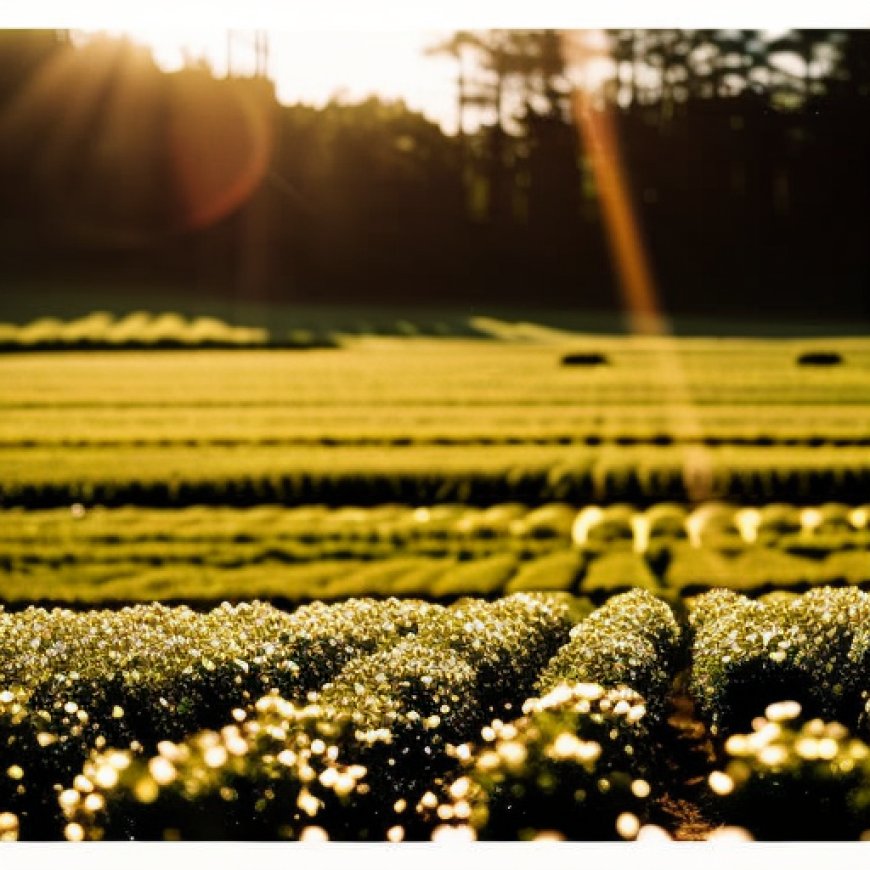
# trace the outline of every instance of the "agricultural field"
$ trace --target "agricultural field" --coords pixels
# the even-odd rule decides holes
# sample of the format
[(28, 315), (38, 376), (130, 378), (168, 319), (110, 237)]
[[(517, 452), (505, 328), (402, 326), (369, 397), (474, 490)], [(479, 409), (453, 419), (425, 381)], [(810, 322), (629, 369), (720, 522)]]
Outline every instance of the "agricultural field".
[(870, 504), (854, 508), (842, 503), (803, 508), (776, 503), (758, 509), (708, 502), (694, 508), (664, 502), (642, 510), (623, 504), (577, 508), (561, 502), (533, 508), (512, 502), (481, 509), (459, 504), (333, 508), (324, 506), (192, 507), (174, 509), (125, 507), (6, 509), (0, 535), (0, 566), (4, 573), (3, 597), (8, 606), (34, 602), (66, 604), (120, 604), (155, 600), (205, 604), (260, 598), (293, 602), (340, 599), (352, 596), (421, 596), (438, 601), (464, 595), (496, 596), (521, 591), (562, 591), (600, 601), (617, 592), (640, 587), (672, 600), (720, 586), (758, 594), (779, 589), (796, 591), (832, 584), (870, 588)]
[[(806, 504), (841, 500), (860, 503), (870, 480), (870, 342), (858, 339), (785, 341), (566, 337), (548, 332), (538, 340), (354, 339), (339, 349), (298, 351), (209, 351), (33, 353), (0, 356), (0, 505), (42, 507), (82, 504), (176, 506), (196, 504), (326, 503), (334, 506), (458, 502), (481, 506), (513, 501), (536, 505), (551, 501), (589, 503), (727, 500), (759, 505), (778, 500)], [(562, 365), (563, 356), (591, 351), (603, 356), (603, 365)], [(801, 365), (803, 355), (822, 352), (839, 354), (838, 365)]]
[(74, 325), (51, 322), (0, 333), (0, 567), (0, 839), (486, 840), (857, 839), (870, 834), (870, 340), (857, 338), (723, 339), (605, 336), (478, 318), (471, 329), (408, 329), (406, 337), (311, 332), (283, 344), (214, 323), (153, 318), (116, 322), (96, 316)]
[(564, 593), (519, 593), (488, 602), (466, 597), (446, 606), (414, 599), (353, 599), (329, 605), (318, 601), (289, 613), (264, 602), (225, 605), (207, 612), (155, 604), (112, 610), (29, 609), (2, 615), (0, 726), (4, 750), (0, 824), (5, 839), (162, 839), (525, 840), (800, 839), (865, 839), (870, 825), (870, 767), (867, 632), (870, 596), (856, 588), (825, 588), (799, 594), (776, 593), (756, 600), (722, 589), (695, 596), (680, 613), (644, 589), (615, 595), (597, 609)]

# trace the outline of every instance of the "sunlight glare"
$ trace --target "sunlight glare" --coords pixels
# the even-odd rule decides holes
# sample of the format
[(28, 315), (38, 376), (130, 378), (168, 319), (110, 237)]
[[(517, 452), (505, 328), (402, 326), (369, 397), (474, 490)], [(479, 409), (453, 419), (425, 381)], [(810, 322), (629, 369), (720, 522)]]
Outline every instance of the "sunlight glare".
[[(449, 133), (455, 131), (458, 122), (454, 86), (455, 72), (454, 61), (446, 56), (423, 54), (427, 47), (445, 40), (450, 32), (426, 30), (373, 32), (321, 31), (296, 31), (273, 29), (264, 32), (268, 43), (266, 74), (274, 81), (279, 102), (286, 105), (305, 103), (319, 108), (335, 99), (345, 102), (360, 102), (373, 95), (385, 100), (404, 100), (409, 108), (423, 113)], [(156, 64), (166, 72), (175, 72), (187, 66), (206, 66), (215, 76), (252, 76), (256, 69), (255, 30), (173, 29), (154, 27), (135, 27), (130, 29), (98, 31), (104, 35), (125, 38), (150, 50)], [(76, 31), (72, 36), (78, 44), (91, 40), (96, 32)]]

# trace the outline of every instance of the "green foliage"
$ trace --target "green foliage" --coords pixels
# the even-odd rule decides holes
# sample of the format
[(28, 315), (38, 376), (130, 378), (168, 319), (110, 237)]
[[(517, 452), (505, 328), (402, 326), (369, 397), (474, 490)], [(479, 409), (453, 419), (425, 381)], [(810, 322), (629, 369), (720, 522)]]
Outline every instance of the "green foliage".
[[(411, 505), (450, 501), (490, 505), (500, 502), (587, 504), (591, 501), (650, 503), (687, 498), (684, 470), (687, 448), (704, 456), (713, 486), (708, 496), (756, 503), (862, 500), (868, 477), (866, 348), (853, 340), (854, 370), (820, 372), (810, 381), (794, 368), (788, 350), (776, 343), (697, 347), (687, 343), (668, 348), (683, 366), (688, 413), (671, 414), (672, 391), (659, 363), (664, 347), (648, 338), (615, 338), (604, 341), (615, 365), (590, 373), (553, 369), (554, 348), (566, 339), (549, 337), (546, 343), (521, 345), (479, 341), (408, 339), (363, 340), (336, 352), (289, 354), (260, 351), (162, 354), (87, 354), (53, 355), (5, 355), (0, 361), (4, 392), (0, 431), (0, 496), (3, 504), (33, 507), (85, 503), (156, 505), (292, 503), (370, 504), (403, 501)], [(566, 512), (551, 511), (531, 535), (564, 534)]]
[(576, 550), (566, 550), (526, 562), (508, 582), (505, 587), (505, 593), (539, 591), (557, 591), (572, 592), (576, 590), (584, 565), (584, 559)]
[(340, 749), (352, 739), (353, 725), (348, 714), (311, 705), (297, 707), (274, 694), (258, 700), (249, 714), (239, 708), (233, 722), (220, 730), (199, 732), (179, 743), (161, 742), (158, 753), (146, 758), (124, 750), (95, 753), (87, 760), (75, 785), (61, 793), (59, 800), (66, 820), (64, 832), (67, 839), (206, 840), (219, 839), (272, 840), (304, 838), (308, 829), (365, 835), (365, 828), (343, 830), (342, 826), (366, 824), (354, 804), (367, 794), (366, 769), (340, 760)]
[(43, 350), (171, 347), (256, 347), (266, 345), (269, 339), (267, 331), (259, 328), (231, 326), (213, 317), (199, 317), (190, 321), (175, 313), (153, 315), (146, 312), (134, 312), (118, 320), (106, 312), (95, 312), (79, 319), (65, 322), (52, 318), (43, 318), (21, 327), (3, 323), (0, 333), (0, 350)]
[(487, 603), (473, 598), (463, 599), (428, 621), (418, 636), (421, 642), (458, 652), (472, 667), (476, 675), (478, 703), (486, 716), (510, 715), (530, 693), (541, 670), (553, 654), (567, 639), (577, 614), (570, 597), (543, 593), (518, 593)]
[(509, 554), (502, 554), (458, 565), (449, 570), (432, 585), (431, 592), (435, 597), (451, 597), (459, 595), (492, 595), (502, 590), (517, 568), (516, 558)]
[(714, 549), (694, 547), (686, 544), (679, 544), (671, 549), (671, 557), (664, 576), (664, 586), (685, 595), (690, 595), (707, 589), (732, 586), (737, 579), (730, 560), (718, 553)]
[(645, 513), (645, 519), (648, 526), (648, 536), (650, 541), (661, 540), (681, 540), (687, 537), (686, 522), (689, 516), (686, 508), (678, 504), (664, 502), (651, 506)]
[[(305, 772), (298, 765), (298, 747), (331, 729), (345, 764), (365, 765), (371, 771), (362, 808), (342, 823), (368, 827), (349, 829), (351, 836), (383, 838), (394, 817), (384, 808), (415, 793), (450, 767), (447, 745), (470, 738), (487, 719), (519, 709), (544, 663), (566, 638), (577, 614), (577, 603), (567, 595), (518, 594), (491, 603), (466, 598), (449, 608), (421, 601), (355, 599), (333, 605), (317, 602), (288, 613), (263, 603), (225, 605), (204, 613), (156, 604), (112, 611), (29, 608), (19, 613), (0, 612), (0, 686), (11, 687), (0, 692), (0, 749), (7, 773), (0, 781), (0, 811), (15, 813), (23, 838), (56, 837), (60, 831), (53, 786), (68, 788), (87, 765), (116, 770), (107, 789), (126, 782), (117, 800), (128, 809), (145, 788), (149, 807), (141, 818), (127, 818), (121, 809), (109, 821), (103, 820), (104, 799), (84, 828), (96, 837), (104, 824), (109, 836), (164, 836), (176, 811), (186, 836), (205, 836), (226, 822), (223, 836), (298, 836), (304, 814), (289, 813), (283, 796), (251, 813), (250, 803), (283, 769), (268, 750), (287, 738), (300, 781), (275, 785), (276, 794), (286, 785), (295, 801)], [(178, 789), (155, 794), (146, 759), (169, 741), (178, 743), (169, 760), (186, 760), (189, 778), (178, 769)], [(249, 725), (240, 743), (238, 729), (212, 732), (233, 719), (238, 724), (253, 710), (288, 717), (309, 736), (280, 733), (265, 723)], [(215, 816), (199, 824), (192, 818), (193, 806), (214, 785)], [(220, 767), (231, 760), (229, 782), (216, 773), (208, 785), (196, 771)], [(321, 715), (298, 710), (314, 697), (327, 711)], [(225, 749), (220, 765), (210, 765), (208, 751), (218, 744)], [(76, 801), (62, 807), (80, 813), (91, 783)], [(258, 697), (279, 692), (282, 699), (254, 707)], [(247, 741), (252, 751), (230, 749)], [(278, 831), (279, 817), (291, 833)]]
[(598, 683), (607, 687), (625, 686), (634, 690), (644, 698), (652, 721), (656, 721), (664, 714), (666, 699), (680, 663), (682, 647), (682, 633), (670, 607), (646, 590), (635, 590), (612, 598), (571, 630), (569, 641), (553, 657), (542, 672), (537, 686), (546, 693), (561, 683)]
[(472, 753), (469, 746), (459, 747), (464, 762), (440, 803), (425, 794), (419, 809), (462, 829), (470, 829), (473, 837), (485, 840), (529, 840), (540, 839), (599, 840), (633, 839), (649, 812), (651, 787), (645, 779), (650, 743), (644, 721), (645, 709), (643, 698), (628, 689), (606, 689), (596, 684), (560, 685), (543, 697), (531, 699), (524, 704), (522, 717), (507, 723), (497, 720), (482, 730), (482, 740)]
[(733, 734), (725, 743), (722, 769), (713, 771), (708, 778), (708, 799), (714, 813), (726, 825), (743, 827), (753, 838), (761, 840), (848, 840), (863, 839), (870, 828), (870, 748), (839, 723), (813, 719), (802, 724), (796, 720), (800, 715), (800, 705), (786, 701), (768, 706), (764, 717), (755, 720), (750, 734)]
[(862, 653), (864, 625), (870, 617), (870, 596), (856, 589), (823, 587), (795, 597), (754, 601), (730, 591), (716, 590), (695, 598), (690, 614), (693, 639), (690, 691), (714, 733), (727, 733), (745, 726), (770, 703), (785, 699), (799, 701), (808, 715), (836, 719), (854, 727), (858, 721), (862, 692), (868, 681), (868, 661)]
[(319, 703), (349, 714), (361, 739), (353, 754), (369, 771), (379, 799), (390, 806), (397, 800), (410, 798), (436, 776), (444, 772), (450, 764), (446, 752), (448, 743), (462, 741), (480, 725), (483, 710), (477, 704), (477, 678), (473, 666), (458, 652), (428, 643), (422, 637), (403, 641), (381, 652), (353, 659), (332, 684), (324, 685)]
[[(690, 595), (720, 586), (758, 594), (778, 588), (796, 590), (833, 583), (859, 585), (870, 582), (867, 529), (861, 524), (861, 510), (832, 506), (832, 519), (825, 521), (823, 507), (788, 508), (802, 518), (800, 532), (770, 533), (765, 544), (744, 538), (737, 526), (757, 530), (758, 510), (702, 505), (691, 514), (664, 503), (640, 511), (626, 506), (576, 509), (555, 502), (535, 509), (512, 501), (485, 508), (456, 504), (413, 507), (397, 503), (369, 507), (285, 506), (270, 503), (251, 507), (195, 506), (184, 508), (107, 507), (82, 505), (34, 511), (14, 507), (0, 513), (0, 570), (3, 576), (2, 599), (11, 602), (129, 603), (138, 601), (213, 602), (267, 597), (286, 601), (333, 600), (357, 596), (415, 596), (431, 598), (539, 590), (583, 591), (599, 600), (637, 586), (662, 594)], [(717, 514), (733, 527), (733, 533), (704, 537), (702, 520)]]
[(662, 587), (645, 560), (636, 552), (614, 552), (591, 559), (581, 583), (580, 588), (583, 593), (599, 599), (635, 588), (641, 588), (653, 592), (662, 592)]

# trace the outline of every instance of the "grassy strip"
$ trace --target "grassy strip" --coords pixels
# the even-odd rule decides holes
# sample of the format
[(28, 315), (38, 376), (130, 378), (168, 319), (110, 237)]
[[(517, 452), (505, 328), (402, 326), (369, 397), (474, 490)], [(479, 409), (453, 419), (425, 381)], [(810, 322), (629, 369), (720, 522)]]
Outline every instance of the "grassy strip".
[[(693, 459), (679, 447), (622, 448), (616, 451), (546, 446), (510, 445), (493, 448), (415, 447), (390, 452), (373, 447), (300, 448), (291, 452), (279, 447), (106, 449), (94, 451), (51, 450), (39, 448), (0, 451), (0, 504), (35, 508), (68, 505), (74, 502), (109, 505), (178, 506), (197, 504), (249, 505), (273, 502), (292, 504), (369, 505), (396, 502), (418, 504), (448, 501), (472, 504), (622, 501), (648, 506), (664, 500), (688, 501), (699, 496), (728, 499), (746, 504), (765, 504), (777, 499), (800, 503), (834, 501), (861, 503), (870, 485), (870, 448), (842, 448), (824, 452), (816, 449), (714, 448)], [(695, 485), (693, 475), (699, 460), (704, 470), (702, 483)]]

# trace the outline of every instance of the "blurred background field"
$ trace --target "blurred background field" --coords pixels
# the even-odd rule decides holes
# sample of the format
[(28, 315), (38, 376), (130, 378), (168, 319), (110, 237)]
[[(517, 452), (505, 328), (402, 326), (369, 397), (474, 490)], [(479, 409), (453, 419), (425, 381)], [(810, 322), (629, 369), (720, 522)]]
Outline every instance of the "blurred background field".
[[(490, 596), (525, 589), (558, 589), (601, 598), (636, 585), (674, 596), (720, 585), (754, 591), (870, 581), (865, 504), (870, 471), (870, 346), (862, 338), (742, 339), (593, 335), (480, 317), (481, 338), (342, 336), (334, 348), (295, 350), (95, 350), (13, 353), (0, 357), (4, 386), (0, 435), (3, 597), (9, 602), (214, 601), (260, 597), (290, 602), (357, 595)], [(662, 515), (650, 539), (645, 517)], [(589, 526), (593, 504), (605, 511)]]

